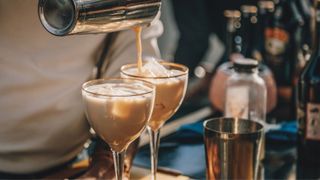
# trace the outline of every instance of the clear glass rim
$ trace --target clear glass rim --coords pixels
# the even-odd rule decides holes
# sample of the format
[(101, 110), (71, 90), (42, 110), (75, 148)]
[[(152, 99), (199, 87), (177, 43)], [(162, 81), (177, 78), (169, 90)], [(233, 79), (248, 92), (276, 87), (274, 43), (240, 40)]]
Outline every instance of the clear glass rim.
[[(88, 81), (82, 84), (82, 91), (92, 95), (107, 97), (129, 97), (140, 96), (152, 93), (155, 91), (155, 85), (147, 81), (141, 80), (142, 79), (130, 78), (132, 79), (124, 78), (104, 78), (100, 79), (97, 79)], [(86, 89), (86, 87), (88, 87), (92, 85), (96, 85), (110, 82), (108, 83), (115, 82), (112, 84), (116, 84), (116, 80), (117, 81), (124, 83), (128, 82), (132, 83), (136, 82), (137, 83), (141, 83), (144, 85), (145, 85), (151, 89), (149, 90), (146, 89), (146, 92), (134, 94), (122, 95), (103, 94), (99, 93), (92, 92)]]
[[(144, 76), (127, 73), (125, 70), (129, 69), (133, 67), (137, 67), (137, 65), (136, 63), (132, 64), (127, 64), (122, 66), (120, 70), (121, 70), (121, 73), (127, 76), (129, 76), (134, 78), (155, 79), (162, 79), (175, 78), (187, 75), (189, 71), (188, 67), (185, 66), (185, 65), (169, 62), (163, 61), (159, 61), (159, 63), (165, 66), (173, 67), (181, 71), (181, 74), (174, 75), (170, 76), (162, 76), (156, 77)], [(147, 62), (143, 62), (144, 65)]]

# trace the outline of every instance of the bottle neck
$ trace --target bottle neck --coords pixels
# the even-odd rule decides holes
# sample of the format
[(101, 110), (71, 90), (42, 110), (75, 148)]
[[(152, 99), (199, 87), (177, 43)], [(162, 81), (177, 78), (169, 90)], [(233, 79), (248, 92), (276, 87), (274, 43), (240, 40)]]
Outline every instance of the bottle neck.
[(281, 1), (282, 2), (278, 2), (275, 6), (275, 8), (273, 16), (273, 23), (272, 21), (273, 26), (279, 26), (281, 20), (284, 14), (284, 9), (286, 5), (285, 3)]
[(261, 13), (259, 16), (259, 30), (262, 31), (258, 33), (262, 36), (265, 34), (263, 34), (265, 29), (267, 28), (271, 21), (272, 20), (273, 12), (265, 10), (265, 13)]
[(315, 39), (314, 50), (314, 54), (320, 55), (320, 1), (318, 0), (317, 1), (317, 3), (314, 14), (315, 18), (315, 29), (314, 27), (315, 35)]
[(239, 44), (237, 41), (238, 30), (240, 26), (240, 21), (239, 23), (240, 17), (240, 12), (238, 11), (231, 11), (228, 13), (232, 13), (234, 14), (238, 13), (239, 14), (238, 16), (226, 17), (226, 34), (225, 38), (226, 46), (226, 52), (228, 57), (233, 53), (239, 53), (241, 49), (239, 46)]
[(225, 40), (226, 42), (226, 52), (228, 57), (230, 56), (233, 50), (232, 51), (233, 47), (233, 32), (234, 34), (232, 27), (233, 29), (232, 25), (233, 27), (233, 22), (230, 20), (228, 20), (227, 23)]
[(243, 20), (241, 24), (242, 28), (241, 35), (243, 39), (242, 52), (243, 55), (250, 58), (253, 54), (253, 52), (255, 49), (256, 38), (257, 22), (257, 16), (254, 16), (250, 15), (248, 16), (243, 18)]
[(320, 0), (314, 0), (314, 8), (312, 14), (313, 12), (313, 23), (315, 24), (313, 29), (315, 42), (312, 50), (312, 54), (309, 61), (302, 72), (301, 76), (301, 80), (304, 81), (306, 77), (311, 76), (315, 73), (319, 74), (320, 63), (319, 58), (320, 60)]

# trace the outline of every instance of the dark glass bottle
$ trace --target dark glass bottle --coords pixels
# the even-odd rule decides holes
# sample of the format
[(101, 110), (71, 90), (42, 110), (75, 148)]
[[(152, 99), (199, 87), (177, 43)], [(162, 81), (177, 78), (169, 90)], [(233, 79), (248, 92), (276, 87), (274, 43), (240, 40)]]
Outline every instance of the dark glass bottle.
[(258, 2), (258, 34), (257, 39), (258, 37), (258, 43), (259, 49), (262, 54), (265, 54), (265, 41), (266, 43), (265, 36), (265, 31), (269, 26), (272, 23), (272, 19), (274, 11), (274, 2), (269, 0), (263, 0)]
[(296, 3), (301, 14), (304, 20), (305, 24), (302, 31), (302, 45), (306, 47), (303, 47), (303, 50), (307, 52), (304, 53), (309, 53), (313, 45), (312, 41), (314, 38), (315, 33), (313, 31), (311, 35), (310, 33), (314, 27), (312, 28), (310, 27), (314, 26), (314, 21), (312, 20), (311, 13), (311, 2), (308, 0), (296, 0)]
[(316, 41), (314, 50), (310, 59), (301, 74), (298, 85), (298, 97), (297, 116), (299, 124), (298, 137), (298, 151), (297, 174), (298, 179), (320, 179), (320, 159), (319, 155), (320, 151), (320, 0), (315, 0), (316, 28), (315, 26), (316, 34)]
[(246, 58), (257, 60), (259, 63), (259, 74), (265, 81), (267, 85), (267, 108), (269, 112), (274, 108), (277, 102), (276, 89), (274, 78), (270, 70), (264, 63), (262, 53), (263, 48), (260, 43), (262, 42), (260, 38), (263, 34), (259, 29), (258, 9), (257, 6), (251, 5), (243, 5), (240, 7), (241, 11), (241, 23), (240, 34), (242, 38), (242, 49), (241, 54)]
[(259, 34), (258, 27), (258, 10), (256, 6), (250, 5), (243, 5), (240, 7), (241, 11), (241, 25), (240, 34), (242, 38), (242, 45), (241, 54), (242, 54), (247, 58), (251, 58), (259, 61), (259, 63), (262, 59), (262, 56), (260, 50), (259, 52), (258, 38)]
[(241, 25), (240, 23), (241, 15), (240, 11), (236, 10), (225, 10), (224, 13), (224, 17), (226, 21), (226, 34), (225, 39), (226, 49), (227, 61), (228, 61), (231, 54), (236, 53), (240, 53), (241, 51), (241, 47), (242, 39), (239, 34), (239, 29)]
[(214, 76), (213, 75), (212, 81), (210, 87), (209, 97), (212, 103), (215, 108), (222, 112), (224, 111), (225, 85), (226, 80), (232, 73), (232, 65), (233, 67), (232, 61), (236, 59), (241, 56), (240, 52), (241, 52), (242, 39), (239, 35), (240, 21), (241, 15), (240, 11), (236, 10), (224, 10), (224, 18), (226, 22), (225, 31), (226, 32), (224, 41), (226, 46), (226, 50), (222, 61), (219, 62), (222, 64), (219, 64)]
[(272, 23), (266, 28), (265, 33), (265, 49), (264, 58), (265, 62), (270, 68), (273, 72), (278, 86), (280, 91), (280, 97), (284, 96), (290, 102), (292, 93), (293, 81), (295, 70), (297, 60), (301, 41), (301, 30), (304, 22), (302, 17), (300, 13), (294, 0), (279, 0), (275, 5), (275, 10), (272, 19)]
[(310, 0), (296, 0), (297, 5), (299, 10), (301, 13), (304, 20), (304, 25), (302, 29), (301, 42), (301, 53), (299, 57), (298, 62), (296, 65), (296, 74), (301, 74), (301, 72), (307, 61), (308, 61), (315, 46), (315, 33), (316, 35), (315, 28), (315, 22), (314, 17), (311, 12), (312, 4)]

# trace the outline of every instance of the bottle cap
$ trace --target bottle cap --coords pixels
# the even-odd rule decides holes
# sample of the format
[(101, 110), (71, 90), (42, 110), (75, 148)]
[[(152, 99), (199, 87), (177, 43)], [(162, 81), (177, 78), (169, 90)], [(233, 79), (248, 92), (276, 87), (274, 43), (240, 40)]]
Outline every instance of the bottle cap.
[(240, 8), (242, 13), (247, 14), (257, 14), (258, 10), (256, 6), (252, 5), (242, 5)]
[(262, 10), (260, 9), (266, 10), (270, 12), (273, 12), (274, 10), (274, 6), (275, 6), (273, 1), (267, 0), (261, 0), (263, 1), (259, 1), (258, 4), (259, 9)]
[(235, 32), (236, 30), (236, 29), (240, 28), (241, 24), (240, 23), (241, 16), (241, 12), (237, 10), (225, 10), (224, 13), (224, 17), (226, 18), (227, 24), (227, 31), (230, 32)]
[(258, 22), (257, 16), (258, 14), (258, 10), (256, 6), (250, 5), (243, 5), (239, 8), (241, 9), (242, 17), (247, 18), (249, 18), (251, 23), (255, 24), (256, 23)]
[(258, 67), (258, 61), (253, 59), (244, 58), (242, 59), (238, 59), (234, 61), (234, 69), (237, 71), (241, 71), (250, 72)]
[(231, 18), (229, 19), (236, 18), (240, 18), (241, 16), (241, 12), (237, 10), (225, 10), (224, 12), (224, 16), (227, 18)]

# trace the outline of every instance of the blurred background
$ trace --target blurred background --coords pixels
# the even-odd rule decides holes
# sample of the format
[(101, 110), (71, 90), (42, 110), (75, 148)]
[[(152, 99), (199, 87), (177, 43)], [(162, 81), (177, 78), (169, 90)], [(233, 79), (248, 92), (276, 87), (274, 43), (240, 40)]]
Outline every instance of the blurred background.
[[(295, 178), (295, 174), (297, 123), (297, 86), (300, 73), (308, 61), (314, 47), (315, 29), (312, 23), (312, 1), (305, 0), (194, 0), (162, 0), (161, 19), (164, 25), (164, 32), (158, 41), (163, 59), (174, 61), (188, 66), (190, 70), (190, 81), (185, 101), (177, 113), (164, 128), (164, 134), (170, 134), (161, 142), (160, 153), (159, 164), (161, 166), (176, 169), (193, 178), (204, 178), (203, 166), (199, 165), (204, 152), (202, 145), (202, 120), (211, 117), (223, 116), (225, 92), (225, 83), (232, 72), (231, 64), (237, 58), (249, 58), (259, 61), (259, 75), (266, 82), (267, 98), (266, 122), (270, 125), (276, 127), (272, 132), (267, 134), (267, 138), (265, 166), (265, 178), (270, 179), (288, 179)], [(147, 166), (148, 149), (146, 145), (139, 153), (135, 163), (142, 166)], [(174, 126), (174, 121), (181, 120), (181, 124)], [(189, 168), (189, 164), (196, 164), (200, 166)], [(194, 157), (189, 157), (191, 152)]]
[[(180, 35), (179, 30), (177, 26), (176, 21), (174, 14), (174, 9), (172, 3), (172, 1), (168, 0), (162, 2), (161, 17), (161, 21), (163, 22), (164, 26), (164, 32), (163, 34), (158, 40), (159, 47), (161, 52), (162, 58), (170, 60), (174, 60), (176, 50), (177, 50), (178, 43)], [(224, 51), (224, 46), (220, 39), (213, 33), (210, 34), (209, 43), (210, 44), (205, 54), (205, 56), (198, 60), (199, 62), (204, 61), (208, 61), (213, 64), (216, 64), (222, 56)]]

